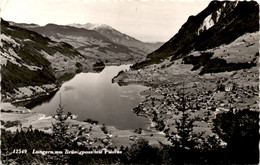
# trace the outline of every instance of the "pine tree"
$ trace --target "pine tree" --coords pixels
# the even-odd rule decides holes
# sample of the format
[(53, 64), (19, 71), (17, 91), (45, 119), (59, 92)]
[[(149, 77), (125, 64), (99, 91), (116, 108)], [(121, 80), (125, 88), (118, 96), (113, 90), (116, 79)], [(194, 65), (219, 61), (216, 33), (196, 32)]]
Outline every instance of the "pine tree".
[[(71, 144), (70, 134), (68, 131), (69, 126), (68, 125), (66, 122), (66, 120), (72, 115), (69, 111), (66, 116), (63, 113), (64, 106), (62, 106), (61, 102), (61, 98), (60, 101), (60, 102), (56, 111), (56, 114), (52, 117), (57, 121), (56, 123), (52, 123), (53, 139), (52, 146), (53, 144), (53, 149), (56, 151), (62, 151), (66, 149), (69, 149)], [(67, 163), (68, 159), (69, 159), (68, 156), (67, 156), (63, 154), (58, 154), (50, 157), (52, 163), (57, 164), (63, 164)]]
[[(172, 144), (172, 147), (167, 147), (170, 148), (169, 151), (172, 154), (173, 158), (173, 163), (193, 163), (198, 162), (201, 156), (200, 153), (206, 148), (203, 148), (205, 141), (204, 132), (196, 133), (193, 131), (194, 127), (194, 123), (196, 120), (196, 118), (191, 118), (189, 112), (190, 112), (195, 109), (198, 105), (198, 101), (195, 99), (191, 99), (191, 95), (188, 94), (190, 93), (185, 92), (185, 86), (183, 83), (182, 91), (178, 91), (177, 93), (178, 99), (174, 100), (175, 107), (180, 113), (181, 111), (181, 116), (179, 120), (175, 120), (175, 121), (174, 125), (176, 129), (174, 130), (170, 130), (170, 126), (169, 128), (164, 130), (168, 139)], [(219, 145), (216, 142), (215, 144)], [(206, 141), (209, 142), (211, 141)]]
[(257, 164), (259, 161), (259, 150), (258, 146), (260, 137), (259, 134), (259, 112), (248, 110), (250, 109), (244, 109), (234, 113), (230, 111), (226, 113), (222, 113), (218, 114), (215, 120), (215, 130), (222, 140), (227, 143), (227, 152), (228, 158), (232, 164)]
[[(90, 141), (90, 140), (87, 134), (91, 134), (90, 133), (92, 129), (91, 126), (89, 129), (81, 127), (78, 127), (77, 130), (73, 131), (69, 131), (69, 125), (66, 123), (67, 119), (72, 117), (72, 113), (68, 112), (65, 116), (63, 113), (64, 106), (61, 103), (61, 99), (60, 97), (60, 102), (56, 111), (56, 114), (52, 117), (57, 121), (56, 123), (52, 123), (52, 131), (53, 139), (52, 146), (55, 151), (60, 151), (64, 152), (65, 149), (71, 150), (79, 148), (78, 144), (85, 149), (89, 149), (90, 146), (91, 148)], [(59, 154), (49, 157), (52, 163), (57, 164), (63, 164), (61, 165), (68, 163), (70, 160), (71, 155), (67, 155), (63, 154)]]
[(187, 94), (185, 94), (184, 86), (183, 84), (182, 93), (181, 95), (178, 91), (178, 94), (180, 99), (179, 100), (175, 100), (175, 108), (182, 113), (180, 119), (175, 121), (176, 131), (169, 132), (169, 129), (165, 131), (168, 138), (172, 143), (173, 145), (174, 146), (178, 148), (193, 148), (195, 144), (194, 144), (192, 137), (193, 135), (194, 137), (193, 130), (195, 119), (190, 119), (189, 117), (190, 115), (185, 111), (190, 110), (193, 108), (193, 103), (192, 105), (189, 101), (188, 103), (187, 100), (190, 100)]

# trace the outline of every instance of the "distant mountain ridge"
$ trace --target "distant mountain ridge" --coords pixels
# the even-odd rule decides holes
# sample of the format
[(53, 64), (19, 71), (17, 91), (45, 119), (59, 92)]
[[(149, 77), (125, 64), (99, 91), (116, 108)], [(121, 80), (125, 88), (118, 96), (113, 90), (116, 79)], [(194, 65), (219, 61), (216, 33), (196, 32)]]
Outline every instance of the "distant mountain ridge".
[(114, 29), (110, 26), (105, 24), (96, 24), (88, 23), (84, 24), (74, 23), (75, 24), (71, 24), (67, 25), (70, 26), (78, 28), (84, 28), (88, 30), (93, 30), (101, 28)]
[(32, 31), (36, 32), (53, 40), (57, 42), (65, 42), (70, 44), (80, 52), (84, 56), (92, 59), (92, 61), (98, 61), (100, 60), (113, 63), (114, 62), (120, 63), (120, 61), (128, 61), (139, 60), (144, 59), (145, 55), (161, 46), (161, 43), (144, 43), (120, 32), (107, 25), (101, 24), (100, 25), (87, 23), (83, 25), (80, 24), (64, 25), (48, 24), (44, 26), (39, 26), (35, 24), (27, 24), (13, 23), (14, 25), (25, 28)]
[(150, 53), (150, 52), (155, 50), (160, 47), (163, 43), (162, 42), (158, 42), (154, 43), (143, 42), (125, 34), (115, 29), (110, 26), (103, 24), (95, 24), (87, 23), (85, 24), (70, 24), (69, 26), (77, 27), (80, 28), (84, 28), (90, 30), (94, 30), (105, 36), (111, 40), (112, 41), (116, 43), (124, 45), (130, 48), (140, 50), (145, 52), (146, 53)]
[(111, 62), (116, 61), (127, 61), (136, 58), (143, 58), (144, 53), (140, 52), (134, 52), (127, 47), (123, 45), (119, 44), (113, 42), (105, 36), (93, 30), (88, 30), (84, 28), (78, 28), (64, 25), (48, 24), (44, 26), (32, 27), (26, 27), (26, 29), (34, 31), (53, 40), (57, 42), (65, 42), (70, 44), (76, 49), (83, 55), (88, 58), (92, 59), (92, 61), (99, 61), (99, 60)]
[(253, 1), (248, 2), (240, 1), (235, 2), (231, 1), (225, 1), (221, 2), (217, 1), (212, 1), (204, 10), (195, 16), (190, 16), (185, 24), (181, 28), (178, 33), (174, 36), (167, 42), (155, 51), (147, 55), (146, 60), (141, 62), (134, 65), (134, 68), (138, 69), (152, 64), (161, 63), (165, 59), (169, 57), (173, 60), (183, 57), (193, 50), (201, 51), (216, 47), (221, 45), (230, 43), (239, 37), (246, 33), (250, 32), (254, 32), (259, 30), (259, 6), (257, 2)]

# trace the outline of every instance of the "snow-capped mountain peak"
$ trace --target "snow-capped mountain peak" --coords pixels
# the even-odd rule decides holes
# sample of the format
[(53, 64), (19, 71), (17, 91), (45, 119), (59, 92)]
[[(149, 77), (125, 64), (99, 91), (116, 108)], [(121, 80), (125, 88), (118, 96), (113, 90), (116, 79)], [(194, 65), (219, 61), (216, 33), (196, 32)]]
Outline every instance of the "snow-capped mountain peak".
[(69, 26), (80, 28), (84, 28), (88, 30), (94, 30), (104, 28), (108, 29), (112, 29), (113, 28), (105, 24), (94, 24), (90, 23), (82, 24), (75, 23), (73, 24), (69, 24)]

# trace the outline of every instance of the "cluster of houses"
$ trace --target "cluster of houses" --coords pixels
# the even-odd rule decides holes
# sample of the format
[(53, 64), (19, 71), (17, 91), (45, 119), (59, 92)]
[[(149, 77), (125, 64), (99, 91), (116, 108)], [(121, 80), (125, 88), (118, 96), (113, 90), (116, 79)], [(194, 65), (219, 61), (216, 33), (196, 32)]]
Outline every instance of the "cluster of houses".
[(181, 83), (171, 83), (159, 85), (156, 87), (149, 89), (149, 93), (143, 101), (139, 105), (134, 111), (140, 115), (147, 116), (152, 119), (152, 121), (158, 124), (164, 122), (166, 127), (169, 119), (175, 117), (180, 116), (180, 113), (183, 108), (183, 100), (185, 97), (185, 109), (189, 110), (189, 113), (194, 113), (198, 114), (199, 111), (209, 111), (205, 116), (209, 114), (213, 116), (207, 116), (207, 118), (215, 118), (215, 114), (225, 112), (232, 110), (234, 112), (245, 109), (258, 110), (258, 102), (259, 90), (258, 86), (240, 86), (236, 83), (225, 79), (217, 79), (215, 83), (209, 82), (213, 85), (208, 85), (211, 89), (204, 87), (206, 86), (201, 87), (196, 83), (187, 84), (184, 88)]

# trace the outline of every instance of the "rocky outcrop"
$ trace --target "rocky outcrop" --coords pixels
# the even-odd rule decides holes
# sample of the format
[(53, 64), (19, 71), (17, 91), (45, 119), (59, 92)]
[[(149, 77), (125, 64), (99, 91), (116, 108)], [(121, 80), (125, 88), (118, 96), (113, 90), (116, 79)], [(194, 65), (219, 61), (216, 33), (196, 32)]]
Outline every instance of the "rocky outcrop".
[(254, 32), (259, 30), (259, 6), (257, 2), (253, 1), (248, 2), (246, 1), (232, 2), (234, 1), (214, 1), (209, 4), (207, 8), (195, 16), (190, 16), (185, 24), (181, 28), (177, 34), (175, 35), (167, 42), (157, 50), (147, 55), (146, 60), (136, 64), (132, 67), (136, 69), (142, 68), (151, 64), (160, 63), (165, 59), (169, 57), (175, 60), (183, 57), (193, 50), (203, 51), (212, 48), (219, 46), (223, 44), (228, 44), (232, 42), (239, 37), (246, 33), (250, 32)]

